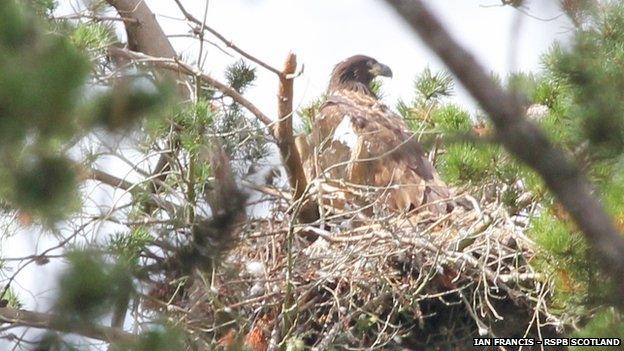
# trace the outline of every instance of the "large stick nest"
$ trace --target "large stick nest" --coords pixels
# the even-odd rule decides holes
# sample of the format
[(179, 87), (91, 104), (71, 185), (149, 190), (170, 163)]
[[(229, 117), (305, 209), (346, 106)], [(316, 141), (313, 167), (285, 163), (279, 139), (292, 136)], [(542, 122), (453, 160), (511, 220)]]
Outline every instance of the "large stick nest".
[(293, 219), (297, 209), (285, 209), (286, 201), (275, 204), (270, 217), (247, 223), (241, 233), (241, 241), (221, 263), (208, 272), (195, 274), (184, 298), (168, 308), (186, 328), (195, 332), (193, 338), (200, 349), (221, 346), (245, 345), (255, 350), (275, 349), (285, 346), (290, 350), (359, 349), (470, 350), (475, 337), (542, 337), (556, 335), (562, 323), (548, 311), (551, 283), (530, 266), (536, 245), (523, 234), (527, 222), (510, 216), (496, 200), (479, 205), (473, 200), (473, 208), (458, 206), (445, 216), (433, 217), (423, 213), (410, 217), (379, 212), (369, 217), (362, 211), (333, 210), (323, 215), (319, 225), (296, 226)]

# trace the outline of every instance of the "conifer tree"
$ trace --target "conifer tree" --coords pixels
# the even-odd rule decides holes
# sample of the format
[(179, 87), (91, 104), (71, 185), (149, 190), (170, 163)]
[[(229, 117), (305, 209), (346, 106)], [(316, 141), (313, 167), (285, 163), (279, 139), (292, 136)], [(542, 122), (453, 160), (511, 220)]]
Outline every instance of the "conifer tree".
[[(412, 312), (419, 309), (420, 298), (403, 292), (400, 280), (387, 279), (390, 290), (367, 302), (382, 311), (387, 296), (397, 296), (407, 304), (396, 307), (399, 318), (383, 325), (368, 304), (354, 307), (361, 316), (349, 321), (342, 310), (313, 304), (317, 296), (337, 294), (342, 285), (318, 287), (318, 295), (305, 301), (304, 308), (317, 308), (329, 322), (333, 312), (342, 317), (334, 326), (346, 327), (343, 333), (323, 325), (324, 337), (317, 341), (300, 318), (292, 276), (296, 275), (294, 248), (315, 231), (328, 237), (322, 224), (311, 229), (303, 218), (296, 216), (311, 188), (298, 175), (292, 131), (292, 81), (296, 75), (292, 54), (282, 72), (234, 45), (176, 1), (200, 46), (198, 58), (178, 57), (144, 1), (90, 1), (82, 13), (56, 18), (54, 0), (0, 1), (0, 199), (4, 240), (18, 231), (56, 243), (52, 247), (25, 257), (1, 260), (0, 313), (4, 339), (18, 339), (11, 329), (30, 326), (45, 330), (32, 342), (38, 350), (88, 350), (90, 346), (76, 341), (75, 335), (105, 343), (108, 350), (179, 350), (216, 348), (265, 350), (269, 344), (262, 328), (273, 327), (271, 335), (283, 350), (302, 350), (311, 345), (329, 349), (380, 338), (387, 328), (426, 329)], [(624, 337), (624, 322), (616, 280), (600, 268), (595, 252), (538, 175), (503, 149), (483, 111), (472, 113), (453, 101), (454, 76), (426, 68), (415, 79), (411, 100), (398, 102), (396, 109), (425, 146), (445, 181), (481, 202), (498, 201), (539, 247), (528, 263), (539, 275), (538, 283), (552, 286), (553, 295), (547, 298), (548, 307), (567, 336)], [(584, 169), (620, 230), (624, 231), (624, 119), (624, 73), (620, 67), (624, 51), (624, 5), (615, 1), (577, 8), (563, 7), (576, 25), (571, 48), (556, 44), (543, 55), (543, 71), (512, 74), (499, 80), (501, 87), (516, 94), (527, 117), (536, 123)], [(24, 310), (24, 296), (15, 285), (25, 266), (47, 265), (54, 260), (65, 264), (49, 314)], [(265, 267), (247, 257), (237, 261), (228, 255), (242, 240), (255, 241), (278, 234), (285, 238), (260, 255), (287, 262), (286, 283), (277, 291), (266, 291), (260, 283), (250, 292), (234, 290), (257, 274), (264, 279)], [(273, 72), (280, 83), (279, 116), (269, 118), (244, 96), (261, 69)], [(211, 34), (244, 59), (233, 58), (221, 82), (202, 71), (204, 36)], [(258, 293), (282, 296), (280, 317), (267, 324), (269, 306), (253, 311), (255, 322), (244, 308)], [(283, 158), (283, 179), (276, 187), (249, 182), (264, 172), (268, 180), (277, 171), (263, 166), (280, 153)], [(320, 96), (295, 113), (300, 119), (302, 134), (309, 133), (324, 97)], [(269, 218), (245, 218), (255, 202), (271, 209)], [(380, 81), (370, 87), (379, 96), (384, 95)], [(405, 261), (396, 260), (394, 269), (407, 270)], [(121, 27), (126, 29), (127, 43), (116, 34)], [(256, 192), (240, 190), (244, 184)]]

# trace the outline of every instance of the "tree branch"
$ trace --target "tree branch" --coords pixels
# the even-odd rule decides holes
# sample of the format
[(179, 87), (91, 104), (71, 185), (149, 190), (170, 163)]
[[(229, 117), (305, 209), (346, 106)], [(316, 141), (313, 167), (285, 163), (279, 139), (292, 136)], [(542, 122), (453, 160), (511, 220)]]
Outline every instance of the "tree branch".
[[(294, 192), (293, 201), (300, 200), (304, 193), (307, 186), (307, 180), (303, 167), (301, 157), (295, 143), (292, 126), (294, 78), (292, 78), (297, 67), (296, 56), (290, 52), (287, 58), (281, 75), (278, 96), (278, 115), (279, 119), (275, 131), (275, 135), (277, 142), (288, 176), (290, 185)], [(299, 218), (306, 223), (310, 223), (315, 221), (319, 218), (317, 206), (302, 206), (298, 214)]]
[(176, 53), (173, 47), (167, 38), (164, 32), (144, 0), (106, 0), (108, 4), (114, 7), (122, 18), (126, 18), (125, 25), (128, 38), (128, 44), (131, 50), (142, 52), (149, 55), (172, 58), (176, 57)]
[(271, 127), (274, 123), (269, 117), (262, 112), (252, 103), (234, 89), (185, 63), (179, 60), (162, 57), (156, 57), (137, 52), (111, 46), (109, 49), (109, 54), (147, 63), (157, 67), (173, 71), (178, 71), (184, 74), (195, 76), (207, 83), (231, 98), (249, 111), (265, 125)]
[(120, 329), (82, 322), (79, 324), (73, 324), (65, 322), (57, 315), (7, 308), (0, 308), (0, 322), (11, 324), (15, 326), (21, 326), (52, 330), (60, 332), (76, 334), (90, 338), (104, 341), (110, 343), (131, 343), (137, 340), (137, 336), (126, 332)]
[[(107, 185), (127, 191), (131, 193), (136, 189), (141, 189), (138, 185), (105, 172), (97, 169), (86, 169), (83, 173), (83, 178), (95, 180)], [(150, 192), (145, 200), (150, 205), (155, 207), (164, 209), (170, 213), (181, 212), (182, 208), (179, 206), (160, 198), (156, 195)]]
[(570, 214), (578, 226), (583, 232), (599, 258), (604, 271), (615, 280), (624, 296), (624, 238), (618, 231), (598, 200), (592, 194), (592, 188), (578, 168), (563, 151), (552, 144), (542, 130), (523, 116), (523, 110), (515, 97), (502, 89), (493, 81), (470, 53), (459, 45), (443, 27), (441, 23), (420, 0), (386, 0), (450, 69), (488, 115), (495, 125), (498, 139), (507, 150), (536, 171)]
[(217, 31), (198, 19), (186, 10), (179, 0), (174, 0), (183, 14), (187, 20), (199, 26), (199, 27), (194, 29), (197, 31), (202, 29), (209, 32), (221, 41), (226, 44), (227, 47), (232, 49), (244, 57), (279, 76), (281, 79), (282, 75), (282, 72), (250, 54), (235, 45), (232, 41), (227, 39)]
[[(149, 55), (174, 59), (178, 56), (163, 30), (157, 21), (155, 16), (144, 0), (106, 0), (109, 5), (113, 6), (121, 17), (127, 19), (124, 23), (128, 39), (128, 46), (131, 50), (140, 52)], [(170, 167), (169, 162), (175, 151), (171, 151), (160, 156), (154, 168), (153, 175), (160, 175), (155, 179), (163, 181), (167, 178), (165, 173)], [(190, 90), (182, 84), (178, 84), (177, 87), (178, 94), (184, 99), (190, 98)], [(166, 149), (176, 149), (177, 142), (174, 137), (173, 141), (168, 143)], [(159, 189), (154, 182), (150, 187), (150, 192), (154, 193)], [(170, 74), (169, 78), (177, 78)]]

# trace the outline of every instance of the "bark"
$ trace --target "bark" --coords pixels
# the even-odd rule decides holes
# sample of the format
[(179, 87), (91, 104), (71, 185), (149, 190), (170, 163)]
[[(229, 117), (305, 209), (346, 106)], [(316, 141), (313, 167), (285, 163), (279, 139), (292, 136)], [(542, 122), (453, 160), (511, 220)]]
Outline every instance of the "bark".
[(421, 0), (386, 0), (448, 67), (488, 115), (496, 127), (497, 138), (507, 150), (538, 173), (568, 212), (585, 235), (600, 261), (603, 271), (614, 279), (622, 295), (624, 296), (624, 238), (617, 230), (612, 220), (592, 192), (592, 187), (585, 177), (564, 151), (554, 145), (540, 128), (524, 117), (524, 112), (517, 98), (496, 84), (471, 54), (457, 43)]
[(156, 19), (154, 15), (147, 5), (144, 0), (107, 0), (108, 3), (115, 8), (121, 17), (135, 20), (130, 23), (125, 23), (125, 26), (128, 38), (128, 45), (131, 50), (142, 52), (149, 55), (172, 58), (176, 57), (176, 53)]
[[(290, 52), (287, 58), (280, 79), (278, 98), (278, 115), (279, 119), (274, 133), (286, 171), (288, 175), (290, 185), (293, 190), (293, 197), (294, 201), (303, 200), (307, 186), (307, 181), (302, 162), (301, 156), (295, 142), (292, 125), (294, 80), (293, 76), (297, 67), (296, 56)], [(306, 202), (302, 206), (297, 214), (300, 220), (305, 223), (310, 223), (316, 221), (319, 217), (317, 207), (311, 202)]]

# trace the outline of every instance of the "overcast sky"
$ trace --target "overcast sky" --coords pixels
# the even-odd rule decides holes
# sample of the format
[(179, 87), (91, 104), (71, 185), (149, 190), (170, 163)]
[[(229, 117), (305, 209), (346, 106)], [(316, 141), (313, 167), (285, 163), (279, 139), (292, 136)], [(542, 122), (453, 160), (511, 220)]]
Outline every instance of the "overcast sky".
[[(395, 77), (385, 82), (386, 101), (393, 107), (399, 97), (406, 99), (411, 98), (414, 76), (428, 65), (434, 69), (444, 69), (441, 65), (382, 0), (210, 0), (208, 8), (208, 24), (242, 48), (273, 66), (280, 67), (289, 51), (296, 53), (301, 64), (306, 64), (304, 73), (295, 83), (295, 104), (305, 104), (325, 90), (332, 67), (338, 62), (353, 54), (366, 54), (391, 67)], [(476, 55), (485, 68), (502, 76), (511, 71), (538, 71), (540, 56), (555, 40), (564, 40), (572, 27), (563, 16), (549, 21), (533, 18), (509, 7), (491, 6), (499, 4), (500, 0), (437, 0), (428, 2), (453, 34)], [(19, 291), (27, 309), (45, 310), (47, 303), (40, 298), (49, 295), (52, 274), (56, 269), (54, 264), (46, 266), (32, 266), (21, 273), (15, 286)], [(248, 97), (270, 116), (275, 115), (277, 80), (274, 75), (259, 68), (256, 86), (248, 91)], [(182, 34), (190, 32), (184, 21), (169, 18), (183, 18), (172, 0), (147, 0), (148, 5), (153, 9), (167, 34)], [(39, 238), (31, 232), (1, 243), (4, 258), (40, 252), (53, 245), (53, 241)], [(207, 46), (206, 72), (222, 79), (223, 67), (239, 59), (233, 51), (231, 58), (212, 46)], [(544, 19), (560, 16), (556, 1), (531, 1), (525, 12)], [(175, 49), (190, 61), (196, 61), (197, 45), (195, 40), (172, 39)], [(197, 18), (203, 17), (205, 0), (182, 0)], [(459, 90), (457, 97), (459, 102), (471, 109), (475, 106), (467, 95)], [(69, 12), (72, 8), (68, 0), (59, 0), (59, 14)], [(71, 2), (76, 7), (82, 2), (77, 0)]]
[[(305, 64), (304, 74), (296, 81), (295, 102), (305, 103), (325, 90), (332, 67), (338, 62), (353, 54), (366, 54), (391, 67), (395, 77), (385, 83), (387, 102), (393, 106), (398, 97), (410, 98), (415, 75), (428, 65), (435, 69), (444, 69), (440, 63), (390, 8), (381, 0), (211, 0), (208, 9), (208, 23), (239, 46), (274, 66), (280, 67), (289, 51), (296, 53), (300, 63)], [(499, 4), (500, 0), (437, 0), (427, 2), (463, 44), (473, 52), (487, 69), (502, 75), (510, 71), (539, 69), (539, 57), (556, 40), (564, 40), (571, 27), (563, 15), (553, 21), (537, 20), (510, 7), (490, 6)], [(274, 75), (260, 69), (255, 89), (249, 91), (248, 96), (267, 113), (275, 113), (277, 81)], [(544, 0), (529, 2), (525, 12), (539, 18), (550, 19), (561, 15), (555, 1)], [(219, 77), (225, 64), (234, 60), (210, 46), (205, 71)], [(170, 0), (147, 1), (156, 13), (177, 17), (181, 16)], [(167, 33), (187, 33), (189, 28), (182, 22), (158, 17)], [(174, 45), (183, 53), (194, 59), (198, 53), (196, 43), (173, 38)], [(185, 0), (184, 4), (200, 19), (203, 15), (205, 1)], [(472, 107), (466, 94), (458, 92), (459, 101)]]

